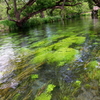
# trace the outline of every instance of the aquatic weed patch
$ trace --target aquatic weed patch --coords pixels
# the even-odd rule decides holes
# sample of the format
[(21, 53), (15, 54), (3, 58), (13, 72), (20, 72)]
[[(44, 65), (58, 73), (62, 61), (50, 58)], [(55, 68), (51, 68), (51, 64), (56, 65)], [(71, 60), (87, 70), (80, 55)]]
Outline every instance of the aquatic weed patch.
[[(58, 65), (56, 66), (62, 66), (66, 63), (73, 61), (76, 57), (75, 55), (79, 54), (79, 51), (73, 48), (71, 48), (71, 45), (75, 44), (78, 45), (82, 44), (85, 40), (85, 37), (71, 36), (72, 37), (64, 38), (63, 40), (63, 38), (57, 42), (55, 43), (51, 43), (51, 41), (47, 41), (46, 39), (38, 42), (37, 44), (35, 43), (31, 45), (36, 48), (34, 52), (35, 52), (35, 56), (32, 60), (35, 64), (44, 62), (50, 64), (54, 63)], [(52, 42), (56, 40), (55, 39), (61, 38), (61, 36), (60, 37), (54, 38), (53, 37)], [(62, 38), (63, 37), (65, 36), (62, 36)]]
[(52, 96), (52, 93), (51, 93), (56, 86), (52, 84), (49, 84), (44, 92), (42, 93), (33, 100), (51, 100)]

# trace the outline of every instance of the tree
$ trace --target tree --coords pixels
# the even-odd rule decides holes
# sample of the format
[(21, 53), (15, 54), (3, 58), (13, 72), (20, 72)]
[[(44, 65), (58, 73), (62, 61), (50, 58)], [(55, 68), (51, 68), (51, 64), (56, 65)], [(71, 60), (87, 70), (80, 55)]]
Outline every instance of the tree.
[(91, 13), (92, 17), (93, 18), (98, 18), (98, 7), (100, 7), (100, 0), (88, 0), (89, 6), (92, 11), (92, 15)]
[(40, 15), (41, 13), (43, 18), (43, 12), (47, 10), (47, 9), (51, 9), (51, 11), (56, 10), (54, 9), (59, 9), (63, 10), (64, 8), (64, 6), (75, 6), (81, 4), (81, 0), (80, 2), (77, 0), (5, 0), (6, 6), (7, 4), (7, 9), (6, 11), (8, 18), (10, 21), (14, 21), (18, 27), (22, 27), (25, 22), (33, 16), (40, 13)]
[(93, 0), (93, 2), (94, 2), (96, 6), (100, 7), (100, 0)]

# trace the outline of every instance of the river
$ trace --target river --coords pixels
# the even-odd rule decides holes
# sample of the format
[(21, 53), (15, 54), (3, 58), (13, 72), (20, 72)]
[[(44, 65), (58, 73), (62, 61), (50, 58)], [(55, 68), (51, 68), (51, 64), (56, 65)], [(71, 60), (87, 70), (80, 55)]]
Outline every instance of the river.
[(0, 100), (100, 100), (100, 19), (91, 19), (91, 17), (80, 17), (82, 18), (72, 19), (68, 19), (63, 22), (60, 21), (37, 26), (28, 30), (23, 31), (7, 32), (0, 32)]

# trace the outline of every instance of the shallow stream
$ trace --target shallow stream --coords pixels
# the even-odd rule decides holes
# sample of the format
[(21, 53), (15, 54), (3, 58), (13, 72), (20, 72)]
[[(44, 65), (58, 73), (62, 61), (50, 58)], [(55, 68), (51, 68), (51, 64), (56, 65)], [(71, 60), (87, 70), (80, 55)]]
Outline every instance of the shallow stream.
[(0, 35), (0, 100), (100, 100), (100, 19), (92, 19), (89, 17), (81, 17), (83, 18), (74, 19), (70, 19), (63, 22), (56, 22), (38, 26), (30, 29), (31, 30), (27, 30), (18, 32), (1, 32)]

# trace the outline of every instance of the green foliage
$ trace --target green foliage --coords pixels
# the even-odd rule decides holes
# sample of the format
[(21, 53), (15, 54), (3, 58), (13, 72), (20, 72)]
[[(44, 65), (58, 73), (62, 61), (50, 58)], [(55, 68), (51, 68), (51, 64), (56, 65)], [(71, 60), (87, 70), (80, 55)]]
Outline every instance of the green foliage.
[(1, 22), (0, 20), (0, 24), (4, 25), (5, 26), (9, 26), (9, 28), (13, 28), (11, 29), (16, 28), (16, 26), (15, 22), (14, 22), (7, 20), (2, 20)]
[(93, 9), (94, 4), (93, 0), (87, 0), (88, 2), (89, 8), (92, 9)]
[(39, 77), (38, 74), (34, 74), (32, 75), (31, 76), (32, 79), (37, 79)]
[[(41, 12), (43, 11), (45, 16), (48, 15), (48, 11), (50, 13), (53, 8), (57, 6), (61, 5), (65, 2), (62, 1), (62, 2), (59, 0), (37, 0), (33, 2), (32, 0), (30, 1), (22, 0), (18, 1), (18, 0), (17, 1), (15, 0), (15, 4), (14, 2), (11, 1), (13, 0), (8, 0), (7, 3), (8, 3), (5, 7), (4, 5), (4, 9), (5, 9), (8, 11), (4, 11), (10, 13), (8, 14), (10, 17), (10, 19), (14, 19), (12, 20), (19, 22), (24, 22), (22, 23), (19, 24), (23, 24), (24, 27), (24, 24), (28, 18), (25, 18), (25, 17), (29, 16), (27, 17), (29, 17), (29, 20), (32, 16), (37, 15), (34, 17), (39, 17)], [(60, 15), (65, 18), (67, 17), (65, 16), (70, 16), (70, 14), (73, 16), (79, 16), (79, 13), (83, 12), (82, 11), (82, 9), (84, 9), (81, 4), (77, 5), (77, 3), (83, 3), (83, 0), (80, 1), (76, 0), (71, 0), (71, 2), (67, 1), (64, 3), (69, 6), (65, 6), (64, 9), (61, 9), (59, 6), (60, 10), (59, 10), (55, 8), (54, 10), (57, 10), (54, 12), (54, 16), (56, 16)], [(40, 23), (43, 23), (49, 21), (45, 19), (43, 20), (45, 21), (41, 20), (40, 22), (36, 21), (32, 21), (37, 25)], [(53, 21), (58, 19), (55, 17), (57, 19), (52, 19), (52, 16), (49, 20), (51, 21), (51, 20)], [(9, 7), (11, 8), (8, 10), (6, 8), (10, 8)], [(13, 7), (16, 5), (18, 7)], [(0, 5), (1, 7), (2, 9), (2, 5)], [(27, 24), (29, 24), (28, 22), (26, 25), (28, 26)], [(87, 6), (86, 3), (85, 6)], [(30, 20), (29, 22), (31, 23)], [(17, 26), (19, 25), (18, 23)], [(24, 21), (24, 17), (25, 19)], [(58, 3), (59, 2), (61, 3)], [(73, 6), (74, 5), (76, 6)]]
[(39, 9), (51, 7), (55, 5), (57, 3), (54, 1), (58, 1), (56, 0), (36, 0), (36, 2), (38, 6)]
[(42, 95), (37, 96), (34, 100), (51, 100), (52, 96), (52, 94), (51, 93), (56, 86), (52, 84), (49, 84), (47, 87), (46, 91), (41, 94)]
[(6, 19), (7, 18), (6, 11), (6, 6), (2, 1), (0, 4), (0, 19)]
[(43, 24), (47, 23), (51, 23), (62, 19), (61, 18), (60, 16), (56, 16), (50, 17), (52, 16), (48, 16), (44, 18), (36, 17), (30, 19), (26, 22), (25, 26), (30, 27)]
[(88, 5), (88, 2), (83, 2), (82, 5), (81, 10), (83, 13), (86, 12), (90, 12), (91, 11)]

